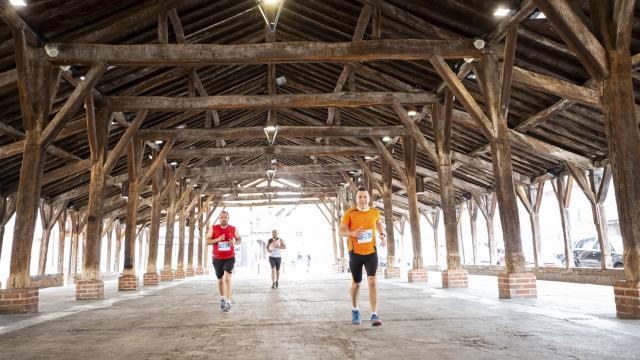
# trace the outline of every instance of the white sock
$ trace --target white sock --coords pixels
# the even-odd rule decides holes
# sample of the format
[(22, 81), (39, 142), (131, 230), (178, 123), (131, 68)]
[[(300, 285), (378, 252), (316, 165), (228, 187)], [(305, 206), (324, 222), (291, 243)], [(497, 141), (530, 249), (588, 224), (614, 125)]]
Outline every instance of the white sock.
[(377, 312), (372, 312), (371, 314), (372, 316), (375, 315), (377, 316)]
[(359, 311), (358, 307), (354, 307), (353, 310), (354, 311)]
[(221, 300), (226, 300), (224, 296), (221, 296)]

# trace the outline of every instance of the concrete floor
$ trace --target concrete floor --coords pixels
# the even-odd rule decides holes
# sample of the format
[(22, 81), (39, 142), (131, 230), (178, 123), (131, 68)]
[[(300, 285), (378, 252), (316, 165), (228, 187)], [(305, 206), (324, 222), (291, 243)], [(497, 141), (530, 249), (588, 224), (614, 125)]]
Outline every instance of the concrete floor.
[[(73, 298), (73, 287), (41, 290), (40, 314), (28, 316), (0, 316), (0, 359), (198, 359), (202, 358), (243, 359), (500, 359), (637, 359), (640, 352), (640, 322), (616, 320), (612, 287), (538, 281), (539, 300), (497, 300), (497, 278), (488, 276), (469, 276), (470, 289), (440, 290), (440, 273), (430, 273), (430, 283), (414, 285), (402, 280), (380, 282), (380, 315), (384, 322), (383, 326), (374, 328), (366, 321), (360, 326), (350, 325), (349, 277), (344, 274), (323, 277), (283, 276), (279, 290), (269, 289), (270, 281), (240, 271), (235, 278), (234, 305), (230, 313), (221, 313), (214, 277), (203, 277), (175, 282), (135, 293), (117, 293), (115, 281), (105, 283), (106, 300), (77, 302)], [(361, 293), (361, 310), (368, 315), (369, 306), (366, 288)]]

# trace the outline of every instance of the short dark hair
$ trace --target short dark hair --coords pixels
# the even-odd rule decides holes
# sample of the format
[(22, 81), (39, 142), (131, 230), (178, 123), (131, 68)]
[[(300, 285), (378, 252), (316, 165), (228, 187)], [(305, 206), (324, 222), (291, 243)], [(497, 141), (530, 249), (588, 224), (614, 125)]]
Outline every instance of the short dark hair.
[(228, 217), (229, 215), (228, 211), (224, 210), (222, 210), (220, 214), (220, 215), (224, 213), (225, 215), (226, 213)]
[(361, 186), (361, 188), (360, 186), (357, 190), (358, 192), (363, 191), (368, 192), (368, 188), (367, 190), (366, 188)]

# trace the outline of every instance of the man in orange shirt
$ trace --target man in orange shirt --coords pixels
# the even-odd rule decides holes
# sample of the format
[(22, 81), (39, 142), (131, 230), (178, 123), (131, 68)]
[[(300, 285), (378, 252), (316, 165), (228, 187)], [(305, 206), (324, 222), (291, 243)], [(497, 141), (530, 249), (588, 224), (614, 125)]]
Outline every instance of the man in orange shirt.
[(381, 238), (380, 246), (386, 246), (385, 236), (380, 218), (380, 213), (377, 209), (369, 207), (370, 196), (367, 190), (361, 186), (356, 193), (356, 207), (351, 208), (346, 211), (340, 225), (339, 231), (341, 236), (348, 236), (349, 265), (353, 280), (350, 292), (353, 306), (352, 315), (352, 324), (358, 324), (362, 323), (357, 303), (363, 267), (366, 268), (371, 308), (371, 320), (374, 327), (382, 324), (377, 312), (377, 295), (376, 272), (378, 265), (378, 257), (375, 244), (376, 233)]

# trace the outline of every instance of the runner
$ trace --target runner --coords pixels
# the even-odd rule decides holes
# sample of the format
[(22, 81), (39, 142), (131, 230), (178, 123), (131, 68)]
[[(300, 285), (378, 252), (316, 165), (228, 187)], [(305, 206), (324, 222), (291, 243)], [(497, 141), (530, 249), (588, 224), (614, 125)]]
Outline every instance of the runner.
[(269, 262), (271, 266), (272, 289), (277, 289), (279, 286), (278, 282), (282, 258), (281, 250), (287, 249), (283, 240), (279, 238), (277, 230), (272, 230), (272, 238), (268, 242), (267, 246), (267, 250), (270, 254), (269, 258)]
[(371, 320), (373, 326), (380, 326), (382, 322), (377, 313), (377, 295), (376, 272), (378, 264), (377, 250), (375, 244), (375, 237), (378, 232), (381, 241), (380, 246), (386, 246), (385, 235), (383, 230), (379, 210), (369, 207), (370, 195), (364, 187), (359, 187), (356, 196), (356, 206), (346, 211), (340, 225), (339, 230), (341, 236), (348, 236), (349, 266), (352, 276), (352, 285), (350, 291), (353, 306), (352, 315), (352, 324), (362, 324), (357, 302), (362, 278), (362, 267), (366, 268), (371, 309)]
[(213, 245), (213, 263), (218, 281), (218, 286), (221, 297), (220, 308), (227, 313), (231, 307), (232, 295), (231, 276), (235, 262), (235, 248), (234, 244), (240, 244), (241, 239), (234, 226), (228, 225), (229, 216), (228, 212), (223, 210), (219, 217), (220, 224), (212, 227), (207, 234), (207, 245)]

